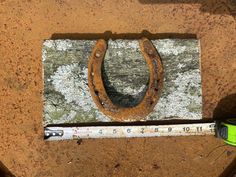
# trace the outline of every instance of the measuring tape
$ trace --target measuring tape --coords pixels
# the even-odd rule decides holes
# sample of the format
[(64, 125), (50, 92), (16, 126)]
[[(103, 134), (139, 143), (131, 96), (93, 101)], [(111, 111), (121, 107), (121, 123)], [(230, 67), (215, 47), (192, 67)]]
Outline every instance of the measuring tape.
[(46, 140), (64, 140), (75, 139), (96, 138), (121, 138), (144, 137), (149, 137), (172, 136), (178, 136), (201, 135), (217, 135), (222, 138), (223, 138), (226, 143), (232, 145), (236, 146), (236, 122), (234, 119), (230, 119), (229, 121), (223, 122), (202, 123), (184, 124), (160, 125), (144, 125), (112, 126), (98, 126), (64, 127), (46, 127), (44, 134)]
[(235, 146), (236, 146), (236, 119), (229, 119), (223, 122), (219, 122), (215, 125), (217, 125), (216, 129), (217, 131), (216, 130), (216, 135), (224, 140), (224, 142), (230, 145)]

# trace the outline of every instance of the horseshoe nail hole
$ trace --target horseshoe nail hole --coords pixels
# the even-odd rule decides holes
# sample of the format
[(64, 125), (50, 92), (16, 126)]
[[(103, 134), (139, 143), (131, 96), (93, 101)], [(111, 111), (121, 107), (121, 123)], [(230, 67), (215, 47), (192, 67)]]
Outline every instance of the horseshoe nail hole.
[(150, 106), (152, 106), (154, 102), (152, 100), (150, 103)]
[(99, 92), (96, 90), (94, 91), (97, 96), (99, 95)]
[(96, 57), (98, 58), (101, 57), (101, 51), (96, 51), (95, 56)]
[(153, 50), (149, 50), (148, 53), (150, 55), (154, 54), (153, 53)]

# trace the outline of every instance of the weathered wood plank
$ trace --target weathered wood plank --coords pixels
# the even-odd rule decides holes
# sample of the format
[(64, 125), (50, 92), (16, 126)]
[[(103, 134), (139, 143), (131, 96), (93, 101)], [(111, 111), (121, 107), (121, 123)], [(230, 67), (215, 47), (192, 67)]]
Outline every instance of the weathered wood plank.
[[(112, 121), (107, 117), (99, 112), (90, 95), (87, 83), (87, 64), (89, 56), (96, 41), (80, 40), (46, 40), (43, 45), (44, 84), (45, 87), (44, 92), (45, 103), (44, 108), (44, 121), (45, 125), (55, 123), (71, 123), (105, 121)], [(200, 68), (199, 63), (200, 57), (199, 44), (198, 40), (192, 39), (162, 39), (152, 41), (161, 57), (163, 63), (165, 75), (164, 86), (161, 97), (154, 110), (145, 120), (170, 119), (170, 118), (187, 119), (201, 119), (202, 115), (202, 101)], [(145, 93), (149, 78), (149, 74), (147, 65), (141, 54), (137, 40), (110, 40), (108, 44), (108, 49), (105, 58), (103, 69), (103, 76), (105, 85), (109, 96), (114, 103), (124, 106), (136, 106), (143, 97)]]

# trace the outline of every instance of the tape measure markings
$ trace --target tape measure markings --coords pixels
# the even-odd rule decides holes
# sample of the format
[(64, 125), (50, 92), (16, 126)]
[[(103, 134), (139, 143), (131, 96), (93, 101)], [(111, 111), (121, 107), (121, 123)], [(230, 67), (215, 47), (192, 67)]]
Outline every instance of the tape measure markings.
[(99, 126), (77, 127), (45, 127), (45, 139), (50, 140), (60, 140), (77, 139), (82, 138), (80, 139), (89, 138), (121, 138), (144, 137), (148, 137), (171, 136), (178, 136), (201, 135), (215, 135), (215, 123), (197, 123), (195, 124), (187, 124), (165, 125), (157, 125), (123, 126)]

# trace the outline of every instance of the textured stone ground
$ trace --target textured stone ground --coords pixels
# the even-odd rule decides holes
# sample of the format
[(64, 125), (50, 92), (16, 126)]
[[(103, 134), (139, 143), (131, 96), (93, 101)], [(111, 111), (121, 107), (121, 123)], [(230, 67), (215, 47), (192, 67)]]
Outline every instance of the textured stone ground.
[(131, 34), (118, 36), (125, 37), (136, 37), (144, 30), (159, 34), (154, 36), (163, 38), (174, 37), (180, 37), (184, 38), (195, 35), (201, 41), (201, 57), (203, 100), (203, 117), (208, 118), (214, 117), (235, 116), (236, 84), (236, 24), (234, 16), (236, 9), (233, 1), (219, 0), (175, 0), (143, 0), (121, 1), (100, 0), (82, 1), (65, 1), (61, 0), (49, 1), (13, 1), (0, 0), (0, 110), (0, 160), (14, 175), (22, 177), (35, 177), (60, 176), (64, 177), (117, 176), (193, 176), (197, 177), (202, 176), (214, 177), (228, 172), (230, 165), (236, 157), (236, 148), (224, 145), (222, 141), (210, 136), (202, 137), (184, 137), (125, 139), (84, 140), (79, 146), (76, 141), (58, 142), (46, 142), (42, 140), (43, 135), (42, 116), (43, 106), (42, 97), (43, 87), (41, 58), (42, 54), (42, 46), (44, 39), (68, 38), (73, 39), (92, 38), (86, 33), (93, 33), (92, 37), (109, 37), (109, 33), (102, 34), (107, 31), (119, 34)]

